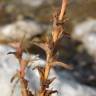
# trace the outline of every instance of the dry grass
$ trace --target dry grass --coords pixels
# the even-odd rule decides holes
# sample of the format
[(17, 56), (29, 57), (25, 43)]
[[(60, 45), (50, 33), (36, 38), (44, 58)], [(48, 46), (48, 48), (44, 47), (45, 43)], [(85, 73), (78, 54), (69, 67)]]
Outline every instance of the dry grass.
[(48, 77), (50, 72), (50, 70), (53, 66), (57, 64), (65, 68), (70, 68), (70, 66), (67, 66), (69, 65), (63, 63), (56, 60), (56, 52), (58, 51), (57, 47), (58, 49), (60, 39), (61, 39), (64, 34), (64, 27), (63, 29), (65, 10), (66, 10), (67, 0), (62, 0), (61, 8), (60, 12), (56, 11), (53, 15), (53, 26), (50, 38), (49, 36), (46, 36), (45, 40), (42, 42), (38, 44), (39, 43), (33, 42), (33, 44), (34, 44), (38, 47), (42, 48), (45, 51), (46, 55), (46, 64), (44, 68), (42, 68), (38, 66), (35, 68), (38, 69), (40, 76), (40, 90), (38, 91), (34, 94), (28, 90), (28, 83), (24, 78), (25, 74), (25, 70), (28, 64), (29, 60), (24, 60), (22, 57), (22, 56), (24, 49), (22, 47), (22, 43), (21, 41), (18, 45), (17, 43), (16, 51), (17, 52), (13, 53), (18, 59), (20, 65), (20, 69), (17, 73), (12, 79), (11, 81), (13, 81), (17, 75), (19, 82), (20, 80), (21, 88), (21, 96), (50, 96), (55, 93), (59, 91), (57, 90), (51, 90), (49, 87), (49, 85), (57, 78), (53, 78), (49, 79)]

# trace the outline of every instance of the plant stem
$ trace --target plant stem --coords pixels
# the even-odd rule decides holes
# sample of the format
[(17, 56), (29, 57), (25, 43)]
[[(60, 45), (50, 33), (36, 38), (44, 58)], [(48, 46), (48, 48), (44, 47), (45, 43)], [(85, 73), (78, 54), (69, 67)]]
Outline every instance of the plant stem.
[(21, 88), (21, 95), (24, 96), (28, 96), (27, 88), (25, 82), (26, 81), (22, 78), (20, 78)]
[(63, 20), (64, 14), (66, 9), (67, 1), (68, 0), (62, 0), (62, 5), (60, 13), (58, 20), (61, 21)]

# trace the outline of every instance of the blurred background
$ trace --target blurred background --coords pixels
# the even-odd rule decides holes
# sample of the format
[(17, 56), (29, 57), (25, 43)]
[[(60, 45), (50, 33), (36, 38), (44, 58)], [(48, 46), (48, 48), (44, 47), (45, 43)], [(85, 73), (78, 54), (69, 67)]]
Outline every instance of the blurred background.
[[(67, 19), (65, 23), (64, 24), (64, 30), (70, 34), (70, 36), (64, 36), (64, 38), (60, 42), (63, 47), (59, 49), (58, 59), (65, 63), (73, 65), (73, 69), (71, 70), (65, 70), (61, 68), (57, 67), (53, 70), (55, 70), (55, 73), (56, 77), (59, 73), (60, 78), (59, 78), (61, 81), (58, 84), (62, 81), (62, 85), (64, 83), (65, 85), (61, 87), (61, 93), (63, 94), (58, 96), (96, 96), (96, 45), (96, 11), (95, 13), (96, 7), (96, 0), (68, 0), (68, 3), (65, 18)], [(45, 33), (47, 33), (51, 32), (52, 24), (52, 18), (53, 12), (59, 8), (60, 8), (61, 2), (63, 0), (0, 0), (0, 48), (0, 52), (2, 52), (2, 50), (9, 50), (8, 47), (9, 49), (8, 43), (22, 40), (23, 37), (26, 32), (24, 47), (29, 46), (28, 49), (30, 53), (38, 54), (39, 51), (40, 58), (45, 59), (44, 52), (34, 46), (28, 45), (29, 43), (27, 42), (32, 41), (33, 37), (38, 41), (40, 37), (43, 37)], [(64, 73), (64, 77), (62, 77), (63, 71)], [(0, 62), (1, 66), (3, 62)], [(64, 81), (60, 79), (61, 77)], [(2, 47), (2, 46), (6, 46), (7, 47)], [(6, 64), (8, 63), (6, 60)], [(70, 92), (67, 90), (71, 90)], [(7, 95), (3, 95), (1, 96), (5, 96)]]

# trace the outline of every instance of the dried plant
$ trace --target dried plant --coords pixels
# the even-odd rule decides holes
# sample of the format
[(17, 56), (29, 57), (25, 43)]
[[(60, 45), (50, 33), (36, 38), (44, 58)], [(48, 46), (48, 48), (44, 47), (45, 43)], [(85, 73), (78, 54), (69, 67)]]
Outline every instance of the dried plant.
[[(18, 82), (20, 82), (20, 86), (21, 86), (21, 96), (33, 96), (33, 94), (28, 90), (28, 81), (27, 80), (26, 81), (24, 77), (25, 77), (25, 70), (30, 60), (29, 59), (28, 60), (23, 59), (22, 55), (23, 55), (23, 51), (25, 50), (22, 48), (22, 43), (24, 43), (22, 42), (22, 43), (21, 42), (17, 44), (17, 46), (15, 46), (16, 47), (16, 52), (10, 52), (8, 54), (14, 54), (16, 57), (18, 59), (20, 66), (20, 70), (18, 70), (18, 72), (14, 75), (11, 80), (12, 83), (16, 77), (18, 77), (18, 79), (14, 85), (14, 88)], [(14, 89), (13, 89), (14, 90)], [(13, 91), (14, 92), (14, 91)], [(13, 94), (13, 93), (12, 93)]]
[(41, 48), (45, 51), (46, 55), (46, 64), (44, 68), (37, 67), (38, 70), (40, 74), (41, 88), (39, 92), (38, 91), (38, 96), (51, 96), (52, 94), (57, 92), (57, 90), (50, 90), (49, 86), (54, 80), (54, 78), (49, 79), (48, 77), (49, 75), (50, 70), (53, 66), (57, 64), (65, 68), (70, 68), (69, 66), (63, 63), (56, 60), (56, 53), (58, 49), (57, 48), (60, 38), (62, 38), (63, 34), (64, 36), (63, 22), (64, 24), (63, 20), (64, 16), (67, 3), (67, 0), (62, 0), (62, 4), (61, 11), (59, 13), (57, 12), (54, 14), (53, 19), (53, 29), (51, 35), (51, 37), (46, 36), (46, 38), (45, 42), (37, 44), (36, 42), (35, 45), (39, 46)]
[[(16, 47), (16, 52), (13, 53), (14, 55), (15, 53), (16, 59), (17, 57), (20, 65), (20, 69), (12, 79), (11, 81), (13, 81), (16, 76), (18, 77), (18, 81), (20, 81), (21, 87), (21, 95), (24, 96), (51, 96), (53, 94), (58, 92), (58, 90), (53, 90), (49, 88), (49, 85), (56, 79), (55, 77), (50, 79), (48, 78), (50, 71), (51, 68), (56, 65), (59, 65), (65, 68), (70, 68), (70, 66), (68, 66), (68, 65), (58, 61), (57, 59), (56, 61), (56, 54), (58, 50), (57, 48), (60, 40), (64, 34), (64, 30), (63, 26), (64, 20), (65, 11), (67, 3), (67, 0), (62, 0), (62, 4), (60, 12), (55, 12), (53, 16), (53, 26), (51, 34), (51, 36), (46, 36), (46, 38), (44, 42), (38, 43), (34, 42), (32, 43), (36, 45), (36, 46), (41, 48), (45, 51), (46, 55), (46, 62), (45, 67), (42, 68), (38, 66), (35, 68), (33, 69), (37, 69), (40, 75), (40, 90), (38, 91), (34, 94), (28, 90), (28, 81), (24, 79), (25, 74), (25, 70), (28, 64), (28, 62), (31, 60), (26, 60), (22, 58), (22, 56), (24, 49), (22, 48), (22, 44), (23, 42), (18, 43)], [(11, 53), (13, 52), (9, 52)]]

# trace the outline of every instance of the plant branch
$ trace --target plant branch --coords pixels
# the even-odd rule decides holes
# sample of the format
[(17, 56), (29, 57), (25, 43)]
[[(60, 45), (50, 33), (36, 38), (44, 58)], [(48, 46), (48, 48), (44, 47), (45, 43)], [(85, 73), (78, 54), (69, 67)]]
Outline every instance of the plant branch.
[(66, 9), (67, 1), (68, 0), (62, 0), (62, 5), (60, 13), (58, 20), (61, 21), (63, 20), (64, 14)]

